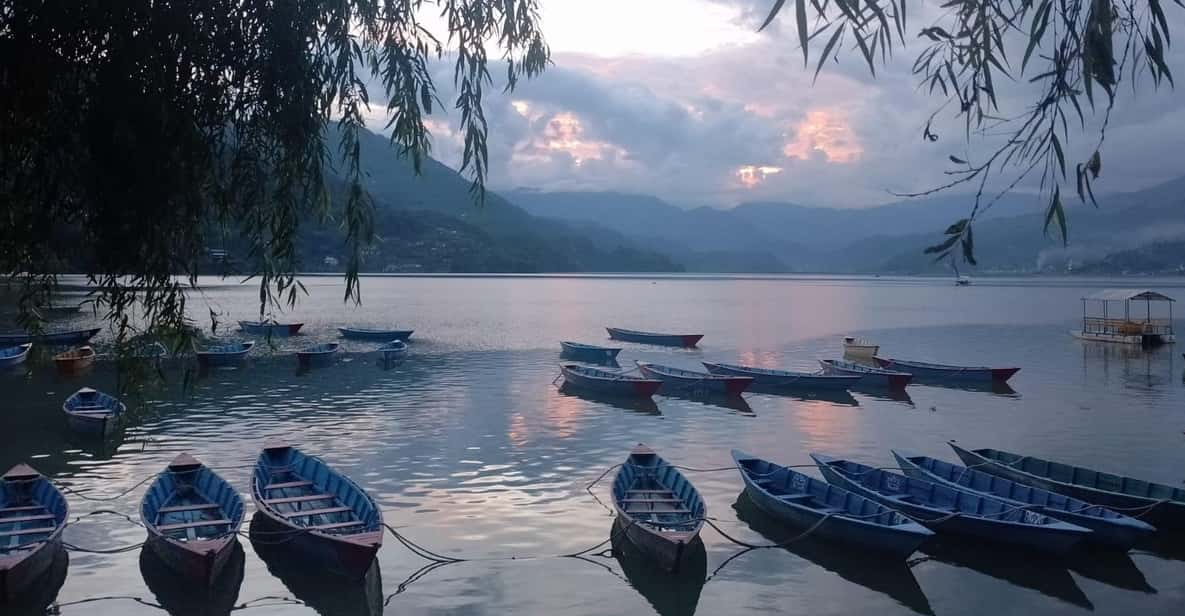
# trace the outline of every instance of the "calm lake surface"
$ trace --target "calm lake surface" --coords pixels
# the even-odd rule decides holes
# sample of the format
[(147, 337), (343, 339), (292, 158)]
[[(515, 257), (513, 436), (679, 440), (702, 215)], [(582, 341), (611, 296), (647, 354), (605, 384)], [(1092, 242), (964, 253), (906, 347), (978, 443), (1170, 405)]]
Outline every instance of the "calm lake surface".
[[(105, 444), (76, 439), (67, 432), (60, 408), (64, 397), (82, 385), (115, 388), (116, 371), (106, 362), (84, 377), (59, 378), (45, 354), (21, 369), (0, 374), (0, 468), (24, 461), (92, 499), (116, 495), (162, 469), (177, 452), (190, 451), (234, 483), (249, 503), (249, 469), (265, 436), (284, 437), (349, 474), (378, 500), (388, 523), (414, 541), (441, 554), (471, 560), (433, 569), (389, 535), (365, 584), (335, 584), (283, 554), (262, 558), (245, 538), (239, 567), (208, 598), (179, 585), (138, 549), (116, 554), (71, 553), (57, 599), (62, 614), (224, 614), (236, 605), (249, 614), (698, 614), (781, 613), (820, 614), (1180, 613), (1185, 604), (1185, 546), (1151, 545), (1124, 556), (1089, 553), (1056, 560), (967, 542), (939, 543), (907, 562), (885, 563), (853, 549), (812, 542), (747, 552), (705, 526), (705, 556), (689, 575), (664, 576), (633, 557), (526, 558), (576, 552), (608, 539), (613, 518), (584, 488), (643, 441), (674, 463), (703, 469), (730, 466), (729, 450), (736, 447), (785, 464), (807, 464), (812, 450), (887, 466), (896, 447), (957, 461), (945, 441), (1018, 451), (1180, 485), (1185, 478), (1185, 344), (1149, 351), (1075, 340), (1068, 334), (1081, 316), (1080, 296), (1102, 287), (1150, 287), (1185, 300), (1185, 280), (982, 279), (963, 289), (944, 279), (510, 277), (366, 278), (361, 307), (343, 305), (340, 279), (309, 277), (309, 293), (288, 318), (306, 323), (301, 337), (260, 344), (244, 368), (215, 370), (180, 387), (193, 359), (170, 360), (163, 368), (168, 381), (130, 398), (131, 426)], [(813, 370), (819, 358), (839, 357), (842, 334), (860, 334), (882, 345), (882, 355), (943, 362), (1021, 366), (1009, 393), (912, 385), (900, 400), (861, 392), (824, 400), (747, 393), (741, 405), (656, 396), (654, 406), (611, 404), (561, 392), (555, 387), (560, 339), (603, 342), (606, 326), (705, 333), (696, 351), (623, 344), (622, 366), (644, 359), (696, 369), (703, 359)], [(747, 543), (770, 543), (793, 537), (747, 503), (737, 472), (687, 472), (722, 530)], [(293, 348), (337, 338), (336, 325), (406, 326), (416, 330), (409, 360), (387, 371), (375, 364), (374, 344), (346, 340), (336, 363), (298, 375)], [(190, 299), (194, 319), (208, 328), (210, 308), (224, 316), (220, 335), (239, 336), (230, 323), (257, 315), (257, 288), (209, 280), (203, 295)], [(145, 531), (116, 515), (100, 512), (66, 529), (68, 543), (104, 551), (140, 543)], [(88, 501), (69, 494), (72, 516), (108, 509), (136, 518), (143, 487), (112, 501)], [(607, 503), (611, 475), (592, 490)]]

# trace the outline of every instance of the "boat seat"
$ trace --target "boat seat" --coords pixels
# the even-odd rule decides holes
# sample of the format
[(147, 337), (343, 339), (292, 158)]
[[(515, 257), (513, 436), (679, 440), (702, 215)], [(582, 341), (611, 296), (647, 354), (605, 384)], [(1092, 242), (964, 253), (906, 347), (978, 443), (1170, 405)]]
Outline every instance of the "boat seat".
[(623, 503), (680, 503), (684, 500), (677, 498), (627, 498), (620, 501)]
[(231, 520), (223, 518), (224, 519), (212, 519), (181, 523), (162, 525), (158, 525), (157, 529), (163, 532), (177, 530), (210, 526), (227, 525), (231, 524)]
[(352, 511), (352, 508), (345, 506), (331, 507), (319, 509), (302, 510), (287, 512), (280, 512), (285, 518), (301, 517), (308, 517), (325, 514), (339, 513)]
[(311, 494), (313, 495), (308, 495), (270, 499), (264, 499), (263, 502), (269, 505), (273, 505), (289, 503), (305, 502), (314, 501), (335, 499), (334, 495), (330, 494)]
[(681, 507), (657, 510), (649, 509), (626, 509), (626, 512), (632, 516), (667, 514), (690, 514), (691, 510)]
[(813, 500), (815, 498), (811, 495), (805, 494), (789, 494), (785, 495), (778, 495), (776, 498), (783, 501), (794, 503), (805, 503)]
[(43, 520), (51, 520), (55, 518), (55, 516), (51, 514), (44, 514), (42, 515), (35, 515), (19, 517), (4, 518), (0, 518), (0, 525), (3, 525), (21, 522)]
[(29, 506), (21, 506), (5, 508), (0, 509), (0, 515), (9, 513), (28, 512), (47, 509), (43, 506), (39, 505), (33, 505)]
[(835, 507), (823, 507), (815, 509), (820, 513), (827, 514), (837, 514), (847, 512), (844, 509)]
[(350, 521), (317, 525), (310, 525), (302, 527), (311, 530), (330, 530), (355, 526), (360, 526), (364, 525), (364, 522), (357, 520), (352, 520)]
[(93, 407), (95, 408), (73, 409), (69, 412), (76, 414), (87, 415), (112, 414), (116, 411), (103, 407)]
[(214, 509), (219, 509), (220, 505), (213, 503), (203, 503), (197, 504), (175, 506), (163, 507), (157, 510), (160, 514), (168, 513)]
[(12, 531), (6, 531), (0, 532), (0, 537), (6, 537), (44, 533), (50, 533), (55, 530), (56, 526), (50, 526), (46, 527), (43, 527), (20, 529)]
[(312, 481), (303, 480), (299, 481), (295, 481), (270, 484), (265, 487), (264, 490), (271, 490), (288, 488), (307, 487), (314, 485)]

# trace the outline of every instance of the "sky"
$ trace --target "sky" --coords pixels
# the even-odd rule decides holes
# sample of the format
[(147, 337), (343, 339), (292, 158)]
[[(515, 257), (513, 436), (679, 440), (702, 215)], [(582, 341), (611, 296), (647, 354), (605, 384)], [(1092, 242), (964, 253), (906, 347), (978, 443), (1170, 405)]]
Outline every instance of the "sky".
[[(943, 101), (919, 90), (909, 68), (921, 45), (907, 36), (907, 45), (873, 78), (857, 53), (847, 50), (812, 83), (814, 68), (804, 68), (789, 9), (762, 33), (757, 31), (771, 0), (541, 0), (543, 28), (555, 65), (509, 94), (494, 93), (487, 98), (486, 111), (490, 126), (490, 187), (496, 190), (526, 188), (547, 191), (613, 191), (653, 195), (680, 206), (730, 207), (748, 201), (778, 201), (825, 207), (862, 207), (900, 200), (892, 194), (924, 190), (946, 182), (950, 155), (972, 160), (984, 149), (981, 141), (966, 142), (961, 121), (940, 113), (934, 126), (940, 138), (934, 143), (922, 139), (923, 126)], [(1114, 113), (1103, 154), (1104, 174), (1096, 186), (1102, 192), (1135, 190), (1185, 174), (1178, 147), (1185, 135), (1185, 103), (1171, 88), (1155, 92), (1145, 84), (1133, 98), (1129, 87)], [(452, 166), (460, 166), (461, 147), (454, 113), (430, 118), (435, 157)], [(1032, 102), (1024, 80), (999, 86), (1002, 107), (1017, 112)], [(1067, 160), (1086, 160), (1099, 136), (1090, 129), (1067, 144)], [(916, 33), (936, 15), (931, 5), (912, 3), (909, 31)], [(448, 97), (452, 70), (447, 57), (434, 72), (443, 97)], [(1185, 11), (1173, 5), (1168, 18), (1176, 31), (1185, 32)]]

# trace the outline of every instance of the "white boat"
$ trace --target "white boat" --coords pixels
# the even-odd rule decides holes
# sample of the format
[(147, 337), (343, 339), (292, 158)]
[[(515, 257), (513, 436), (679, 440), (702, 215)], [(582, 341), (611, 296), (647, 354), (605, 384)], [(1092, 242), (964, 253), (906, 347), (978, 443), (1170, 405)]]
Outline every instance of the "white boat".
[(879, 350), (879, 345), (873, 344), (869, 341), (851, 336), (845, 336), (843, 340), (844, 355), (848, 357), (861, 357), (870, 359), (878, 354)]
[[(1151, 346), (1175, 343), (1172, 306), (1175, 299), (1151, 290), (1108, 289), (1083, 297), (1082, 328), (1071, 332), (1074, 336), (1084, 340)], [(1167, 315), (1153, 316), (1152, 302), (1162, 302), (1168, 305)], [(1138, 315), (1138, 308), (1133, 314), (1132, 301), (1143, 301), (1145, 305), (1144, 315)], [(1092, 306), (1098, 306), (1102, 311), (1093, 313), (1088, 309)], [(1122, 302), (1122, 312), (1118, 309)]]

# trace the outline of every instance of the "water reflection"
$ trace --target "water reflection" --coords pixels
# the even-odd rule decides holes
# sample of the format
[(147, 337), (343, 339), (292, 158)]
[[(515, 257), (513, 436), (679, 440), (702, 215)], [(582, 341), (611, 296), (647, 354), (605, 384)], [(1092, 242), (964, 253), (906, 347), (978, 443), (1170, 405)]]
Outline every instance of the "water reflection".
[(706, 406), (724, 408), (745, 416), (751, 416), (755, 414), (751, 406), (742, 396), (736, 395), (714, 394), (699, 394), (693, 395), (678, 393), (665, 393), (660, 390), (660, 395), (665, 398), (681, 400)]
[(1066, 559), (1070, 570), (1090, 579), (1122, 589), (1152, 594), (1158, 593), (1128, 554), (1112, 551), (1084, 549)]
[(224, 616), (232, 611), (238, 598), (244, 575), (245, 554), (241, 544), (235, 542), (232, 553), (223, 571), (207, 590), (197, 586), (190, 580), (176, 574), (151, 550), (145, 547), (140, 552), (139, 564), (142, 577), (160, 605), (173, 616)]
[(630, 585), (646, 599), (660, 616), (690, 616), (695, 614), (706, 578), (707, 568), (706, 551), (702, 541), (696, 541), (691, 545), (683, 563), (677, 573), (669, 573), (656, 566), (653, 561), (631, 544), (615, 526), (611, 530), (613, 553)]
[[(917, 613), (928, 615), (935, 613), (907, 563), (869, 557), (868, 553), (834, 544), (807, 538), (787, 545), (783, 549), (833, 573), (846, 580), (887, 596)], [(790, 540), (802, 532), (801, 528), (791, 528), (781, 524), (760, 510), (743, 491), (733, 505), (738, 520), (747, 524), (753, 530), (773, 543), (780, 543)]]
[[(301, 558), (294, 558), (291, 550), (282, 543), (260, 540), (257, 533), (253, 531), (251, 541), (253, 549), (265, 564), (269, 572), (281, 581), (293, 596), (323, 616), (377, 616), (382, 614), (384, 601), (380, 566), (376, 559), (363, 578), (358, 581), (325, 574), (324, 570), (315, 563), (309, 563)], [(258, 513), (252, 518), (252, 527), (257, 523)]]
[(915, 406), (912, 398), (909, 392), (903, 388), (885, 388), (874, 386), (863, 386), (857, 383), (857, 386), (853, 387), (851, 391), (856, 392), (873, 399), (891, 401), (901, 403), (911, 407)]
[(844, 406), (859, 406), (858, 400), (847, 390), (807, 392), (755, 384), (750, 387), (748, 391), (757, 394), (776, 396), (803, 402), (821, 402)]
[(662, 414), (656, 402), (651, 397), (631, 397), (609, 396), (572, 387), (565, 383), (558, 388), (561, 395), (601, 404), (628, 411), (651, 415), (658, 415)]
[(998, 544), (987, 545), (968, 540), (958, 540), (943, 537), (935, 540), (923, 547), (922, 551), (932, 559), (953, 566), (967, 568), (1014, 585), (1034, 590), (1051, 597), (1073, 605), (1093, 610), (1094, 606), (1074, 580), (1063, 561), (1041, 555), (1015, 551)]
[(944, 381), (940, 379), (923, 379), (915, 377), (914, 384), (923, 386), (972, 392), (988, 393), (1003, 397), (1020, 399), (1020, 394), (1006, 382), (994, 381)]
[(60, 591), (66, 579), (69, 565), (69, 556), (66, 550), (62, 547), (55, 556), (49, 569), (30, 586), (11, 600), (2, 604), (2, 612), (7, 616), (43, 616), (48, 613), (58, 613), (56, 607), (50, 607), (57, 599)]

